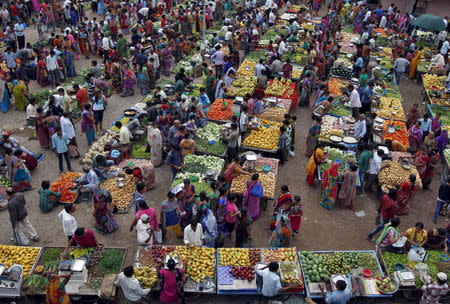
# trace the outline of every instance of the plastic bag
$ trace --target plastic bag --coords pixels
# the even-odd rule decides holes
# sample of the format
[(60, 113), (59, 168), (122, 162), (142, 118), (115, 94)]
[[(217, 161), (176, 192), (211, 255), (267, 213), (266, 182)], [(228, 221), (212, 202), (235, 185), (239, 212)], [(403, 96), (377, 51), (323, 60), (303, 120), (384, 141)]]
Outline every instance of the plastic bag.
[(415, 248), (411, 248), (409, 252), (408, 253), (408, 258), (410, 261), (417, 262), (421, 263), (426, 261), (428, 255), (425, 249), (421, 247), (417, 247)]
[(30, 242), (29, 238), (21, 231), (17, 228), (14, 228), (14, 238), (17, 245), (21, 246), (25, 246), (29, 244)]
[(158, 231), (154, 230), (153, 232), (154, 242), (158, 243), (156, 244), (161, 244), (162, 242), (162, 229), (161, 229)]

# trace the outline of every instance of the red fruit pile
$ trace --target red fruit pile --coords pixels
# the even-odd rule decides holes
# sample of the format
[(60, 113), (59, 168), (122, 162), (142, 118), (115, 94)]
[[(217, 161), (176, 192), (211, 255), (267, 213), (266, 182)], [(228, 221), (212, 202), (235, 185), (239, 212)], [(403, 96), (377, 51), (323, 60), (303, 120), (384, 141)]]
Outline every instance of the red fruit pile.
[(230, 271), (230, 273), (234, 278), (244, 280), (248, 280), (249, 282), (255, 279), (255, 271), (253, 267), (241, 266), (243, 267), (232, 267)]
[(258, 264), (261, 260), (261, 251), (258, 249), (249, 249), (250, 264), (253, 265), (254, 265)]

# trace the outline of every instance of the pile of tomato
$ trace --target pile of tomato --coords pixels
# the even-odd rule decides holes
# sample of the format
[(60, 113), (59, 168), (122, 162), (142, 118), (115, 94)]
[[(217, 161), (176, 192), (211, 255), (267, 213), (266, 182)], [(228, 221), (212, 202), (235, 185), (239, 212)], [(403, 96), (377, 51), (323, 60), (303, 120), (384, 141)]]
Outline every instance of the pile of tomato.
[(77, 194), (73, 192), (70, 190), (74, 185), (74, 180), (82, 176), (80, 173), (74, 172), (63, 172), (58, 178), (55, 182), (53, 182), (51, 186), (51, 190), (55, 192), (61, 191), (61, 193), (60, 202), (71, 203), (75, 200)]
[[(398, 141), (407, 147), (411, 146), (410, 145), (408, 138), (407, 130), (406, 125), (404, 122), (396, 121), (385, 120), (384, 122), (383, 131), (383, 136), (384, 140), (390, 139), (391, 140), (396, 140)], [(392, 133), (389, 132), (390, 127), (392, 127), (396, 130)]]
[(208, 119), (219, 121), (217, 120), (230, 120), (231, 118), (234, 114), (232, 110), (231, 109), (233, 102), (233, 100), (221, 99), (219, 98), (212, 104), (207, 114)]

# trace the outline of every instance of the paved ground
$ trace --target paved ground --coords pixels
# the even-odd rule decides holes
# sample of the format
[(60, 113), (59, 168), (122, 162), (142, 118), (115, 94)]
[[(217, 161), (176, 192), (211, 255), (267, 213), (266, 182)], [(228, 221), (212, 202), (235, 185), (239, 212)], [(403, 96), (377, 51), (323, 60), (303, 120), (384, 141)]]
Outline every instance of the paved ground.
[[(373, 195), (359, 197), (357, 201), (357, 211), (364, 211), (367, 215), (359, 218), (353, 211), (341, 209), (329, 211), (320, 207), (320, 187), (309, 188), (305, 181), (305, 170), (308, 159), (304, 156), (306, 135), (311, 122), (311, 110), (297, 107), (292, 113), (298, 117), (296, 128), (296, 156), (280, 167), (277, 188), (284, 184), (290, 185), (291, 193), (301, 195), (304, 208), (304, 214), (299, 236), (293, 243), (297, 248), (303, 250), (356, 249), (373, 249), (375, 244), (368, 242), (365, 238), (369, 230), (373, 229), (377, 201)], [(41, 239), (36, 246), (65, 246), (66, 240), (57, 216), (62, 207), (58, 208), (50, 213), (44, 214), (39, 210), (37, 191), (42, 180), (47, 179), (51, 181), (56, 179), (59, 173), (56, 155), (48, 150), (40, 149), (37, 141), (18, 136), (19, 141), (33, 151), (46, 153), (46, 158), (32, 174), (32, 184), (35, 189), (25, 193), (31, 223), (35, 226)], [(401, 230), (411, 227), (417, 221), (424, 221), (426, 229), (446, 225), (447, 220), (441, 219), (437, 226), (432, 223), (432, 218), (437, 190), (442, 169), (438, 169), (430, 190), (419, 192), (413, 202), (409, 215), (402, 217)], [(115, 215), (121, 229), (109, 235), (98, 234), (98, 239), (106, 246), (117, 246), (129, 248), (126, 265), (132, 263), (136, 247), (135, 233), (128, 230), (133, 217), (132, 213)], [(159, 209), (159, 202), (165, 198), (169, 183), (169, 168), (164, 165), (156, 169), (157, 187), (144, 195), (155, 208)], [(110, 101), (104, 117), (106, 127), (122, 114), (123, 110), (141, 100), (141, 95), (123, 98), (115, 94)], [(267, 247), (270, 233), (265, 229), (269, 223), (273, 206), (270, 205), (267, 212), (254, 225), (252, 234), (254, 247)], [(400, 89), (404, 100), (405, 112), (416, 102), (421, 103), (420, 86), (413, 81), (403, 79)], [(22, 127), (26, 114), (12, 109), (7, 113), (0, 113), (1, 127), (6, 129)], [(76, 217), (79, 227), (93, 227), (95, 221), (91, 213), (91, 204), (82, 203), (77, 205)], [(10, 228), (8, 212), (0, 212), (0, 226), (4, 232), (0, 234), (0, 243), (10, 244)], [(80, 132), (80, 123), (76, 123), (76, 130), (80, 151), (83, 155), (88, 150), (85, 136)], [(243, 300), (227, 297), (213, 297), (215, 302), (239, 303)], [(90, 65), (90, 61), (82, 59), (76, 62), (77, 71)], [(37, 34), (33, 31), (27, 31), (26, 39), (36, 41)], [(210, 303), (213, 299), (208, 297), (203, 297), (195, 303)], [(40, 90), (35, 81), (31, 81), (31, 91)], [(82, 168), (73, 160), (73, 168), (78, 171)], [(170, 244), (178, 242), (171, 239)], [(231, 243), (225, 245), (231, 247)]]

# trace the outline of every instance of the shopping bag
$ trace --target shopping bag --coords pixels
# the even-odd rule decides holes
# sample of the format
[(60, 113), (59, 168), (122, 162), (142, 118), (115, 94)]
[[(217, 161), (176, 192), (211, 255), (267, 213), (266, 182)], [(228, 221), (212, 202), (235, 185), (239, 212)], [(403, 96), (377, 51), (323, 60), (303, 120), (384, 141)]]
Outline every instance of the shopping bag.
[(408, 258), (410, 261), (417, 262), (425, 262), (428, 256), (428, 255), (425, 249), (421, 247), (414, 247), (416, 248), (411, 248), (409, 252), (408, 253)]
[(153, 232), (154, 242), (158, 243), (156, 244), (161, 244), (162, 242), (162, 229), (161, 229), (158, 231), (154, 230)]
[(30, 242), (29, 238), (21, 231), (17, 228), (14, 228), (14, 238), (17, 245), (21, 246), (25, 246), (29, 244)]

